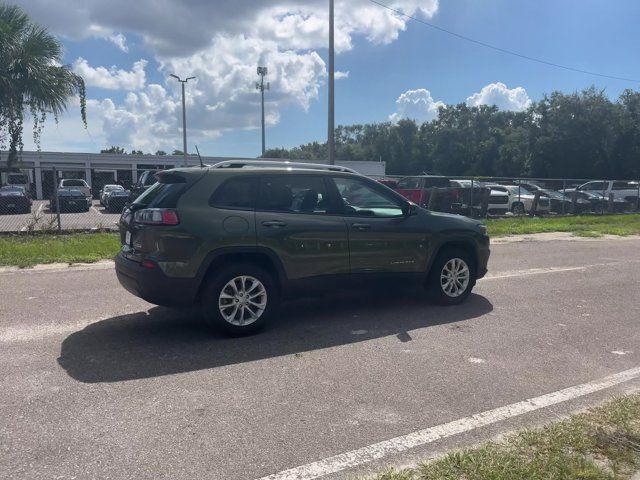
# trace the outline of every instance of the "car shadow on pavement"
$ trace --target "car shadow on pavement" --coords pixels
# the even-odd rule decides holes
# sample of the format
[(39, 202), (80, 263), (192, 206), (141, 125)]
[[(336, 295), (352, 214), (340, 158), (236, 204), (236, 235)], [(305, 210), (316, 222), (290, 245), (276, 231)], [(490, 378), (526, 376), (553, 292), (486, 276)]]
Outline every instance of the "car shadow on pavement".
[(267, 329), (253, 336), (241, 338), (230, 338), (210, 333), (201, 322), (196, 312), (179, 311), (158, 307), (142, 312), (102, 320), (68, 336), (63, 342), (58, 363), (72, 378), (85, 383), (114, 382), (154, 377), (213, 368), (344, 345), (387, 336), (396, 336), (399, 342), (411, 342), (410, 330), (473, 319), (491, 312), (494, 306), (485, 298), (473, 293), (462, 306), (440, 307), (428, 303), (423, 294), (412, 292), (369, 294), (340, 294), (285, 303), (278, 316)]

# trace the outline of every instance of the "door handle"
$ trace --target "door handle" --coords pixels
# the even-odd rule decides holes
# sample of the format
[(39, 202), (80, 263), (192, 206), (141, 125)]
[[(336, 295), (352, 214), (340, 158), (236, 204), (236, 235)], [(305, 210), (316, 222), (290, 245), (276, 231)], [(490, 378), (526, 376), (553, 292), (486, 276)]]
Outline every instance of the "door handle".
[(370, 229), (371, 226), (369, 224), (355, 223), (351, 225), (354, 229), (361, 230), (366, 230)]
[(266, 227), (272, 227), (277, 228), (284, 227), (288, 224), (282, 221), (273, 220), (271, 221), (266, 221), (262, 222), (262, 225)]

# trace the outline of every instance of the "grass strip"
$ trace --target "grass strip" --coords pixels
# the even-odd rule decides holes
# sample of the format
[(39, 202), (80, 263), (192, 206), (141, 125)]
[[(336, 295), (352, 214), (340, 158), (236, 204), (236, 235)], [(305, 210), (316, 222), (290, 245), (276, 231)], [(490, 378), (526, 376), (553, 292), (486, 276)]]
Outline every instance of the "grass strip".
[[(119, 237), (117, 233), (86, 233), (52, 234), (44, 233), (36, 235), (16, 235), (0, 236), (0, 266), (8, 266), (29, 267), (37, 264), (91, 262), (112, 258), (116, 255), (120, 247)], [(491, 237), (498, 237), (507, 235), (528, 234), (546, 232), (569, 232), (582, 236), (600, 236), (605, 234), (620, 235), (629, 235), (640, 234), (640, 214), (631, 214), (627, 215), (609, 215), (574, 217), (525, 217), (498, 219), (488, 219), (486, 223)]]
[(593, 215), (569, 217), (519, 217), (496, 219), (488, 219), (486, 223), (490, 235), (495, 237), (509, 235), (528, 234), (550, 232), (569, 232), (579, 236), (601, 236), (606, 234), (623, 236), (640, 234), (640, 214), (627, 214), (625, 215)]
[(93, 262), (114, 257), (120, 249), (120, 243), (118, 235), (113, 233), (85, 233), (81, 234), (63, 234), (59, 235), (45, 234), (30, 236), (0, 236), (0, 265), (7, 266), (29, 267), (37, 264), (56, 263), (70, 263)]
[(510, 480), (533, 479), (598, 480), (629, 479), (640, 467), (640, 393), (616, 398), (602, 405), (539, 429), (529, 429), (506, 435), (501, 440), (487, 443), (476, 447), (453, 451), (441, 458), (421, 464), (415, 468), (399, 471), (389, 470), (368, 480)]

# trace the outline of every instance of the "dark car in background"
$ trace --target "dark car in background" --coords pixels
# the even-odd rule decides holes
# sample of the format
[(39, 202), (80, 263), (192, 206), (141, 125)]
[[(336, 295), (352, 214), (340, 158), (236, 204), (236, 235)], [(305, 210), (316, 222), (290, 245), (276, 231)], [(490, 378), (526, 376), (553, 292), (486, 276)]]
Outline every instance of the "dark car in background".
[[(88, 212), (92, 206), (91, 198), (86, 197), (84, 192), (76, 189), (68, 188), (69, 189), (59, 190), (57, 195), (58, 203), (59, 201), (60, 212)], [(54, 194), (50, 200), (50, 204), (49, 208), (53, 212), (57, 211), (56, 200), (56, 195)]]
[[(541, 196), (543, 195), (550, 199), (550, 212), (557, 213), (568, 213), (572, 212), (572, 204), (573, 202), (571, 194), (564, 194), (556, 191), (545, 189), (540, 189)], [(576, 200), (575, 208), (572, 213), (585, 213), (591, 211), (591, 204), (588, 200), (578, 197)]]
[(25, 188), (21, 186), (5, 186), (0, 188), (0, 215), (12, 213), (31, 213), (32, 200), (29, 197)]
[(129, 190), (125, 190), (123, 187), (119, 189), (114, 189), (108, 192), (104, 197), (104, 205), (107, 211), (111, 213), (120, 213), (124, 208), (126, 204), (130, 202), (131, 193)]
[(130, 200), (132, 201), (144, 193), (146, 190), (157, 182), (156, 174), (161, 171), (155, 170), (146, 170), (141, 173), (136, 182), (130, 189)]
[[(603, 213), (608, 211), (609, 207), (609, 199), (601, 193), (582, 191), (577, 191), (578, 199), (588, 202), (590, 205), (590, 211), (597, 213)], [(613, 202), (613, 211), (617, 213), (625, 212), (629, 207), (629, 203), (621, 198), (614, 197)], [(571, 193), (566, 194), (571, 196)]]

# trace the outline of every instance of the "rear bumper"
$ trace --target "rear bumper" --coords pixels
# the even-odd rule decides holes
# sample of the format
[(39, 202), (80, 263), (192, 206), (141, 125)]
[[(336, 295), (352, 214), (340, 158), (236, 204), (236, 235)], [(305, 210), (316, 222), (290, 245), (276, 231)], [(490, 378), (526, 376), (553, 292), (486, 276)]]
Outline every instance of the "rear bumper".
[(152, 268), (145, 268), (138, 262), (125, 258), (120, 252), (115, 259), (115, 264), (117, 277), (120, 283), (126, 290), (150, 303), (165, 306), (189, 306), (195, 302), (199, 286), (198, 278), (174, 278), (166, 276), (157, 264)]

